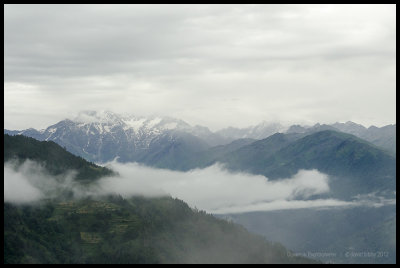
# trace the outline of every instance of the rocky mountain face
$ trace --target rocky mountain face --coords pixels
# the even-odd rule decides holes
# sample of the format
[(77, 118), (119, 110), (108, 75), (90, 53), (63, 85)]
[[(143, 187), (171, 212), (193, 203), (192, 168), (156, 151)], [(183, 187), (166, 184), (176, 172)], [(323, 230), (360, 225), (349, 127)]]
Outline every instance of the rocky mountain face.
[(105, 162), (110, 161), (117, 157), (122, 162), (136, 161), (151, 158), (148, 156), (144, 156), (147, 152), (155, 155), (160, 150), (165, 150), (164, 146), (168, 146), (191, 152), (200, 151), (221, 142), (218, 136), (214, 134), (205, 127), (192, 127), (183, 121), (177, 119), (166, 117), (142, 117), (118, 115), (111, 112), (97, 112), (89, 111), (80, 113), (76, 118), (63, 120), (40, 131), (32, 129), (20, 131), (11, 131), (5, 130), (3, 133), (13, 135), (20, 134), (40, 140), (53, 141), (63, 146), (69, 151), (91, 161), (98, 162)]

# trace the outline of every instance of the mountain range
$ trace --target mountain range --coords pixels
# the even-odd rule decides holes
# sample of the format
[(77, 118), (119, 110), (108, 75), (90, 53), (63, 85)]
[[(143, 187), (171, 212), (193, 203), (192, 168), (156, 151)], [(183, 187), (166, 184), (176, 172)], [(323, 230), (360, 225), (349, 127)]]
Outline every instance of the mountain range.
[[(138, 162), (150, 166), (175, 170), (187, 171), (191, 169), (208, 167), (216, 163), (222, 163), (228, 170), (263, 175), (272, 180), (291, 177), (302, 169), (316, 169), (331, 176), (331, 197), (350, 199), (357, 194), (367, 194), (374, 191), (391, 197), (396, 184), (395, 154), (359, 137), (373, 132), (377, 141), (392, 133), (393, 126), (367, 129), (360, 125), (349, 122), (343, 124), (337, 123), (333, 126), (316, 124), (312, 127), (291, 126), (283, 133), (269, 134), (274, 130), (282, 128), (277, 124), (269, 125), (262, 123), (258, 127), (243, 129), (242, 134), (246, 132), (251, 136), (257, 134), (259, 138), (263, 129), (268, 137), (263, 139), (241, 138), (228, 143), (227, 130), (224, 137), (203, 127), (197, 126), (193, 127), (181, 120), (165, 117), (141, 117), (117, 115), (111, 112), (82, 112), (73, 120), (66, 119), (41, 131), (32, 129), (17, 131), (3, 130), (9, 134), (20, 134), (44, 141), (52, 141), (64, 147), (70, 152), (90, 161), (99, 163), (111, 161), (116, 158), (120, 162)], [(376, 133), (382, 133), (379, 139)]]
[[(159, 145), (170, 145), (172, 149), (178, 151), (174, 154), (199, 151), (220, 143), (219, 137), (211, 132), (206, 128), (198, 126), (192, 127), (183, 121), (167, 117), (149, 117), (149, 118), (130, 116), (120, 116), (110, 112), (104, 112), (100, 113), (92, 112), (82, 112), (76, 118), (63, 120), (43, 130), (30, 129), (23, 131), (9, 131), (5, 130), (4, 133), (12, 135), (19, 134), (46, 141), (53, 141), (63, 146), (72, 153), (94, 162), (105, 162), (110, 161), (117, 157), (121, 162), (140, 161), (146, 161), (145, 153), (156, 156), (158, 150), (166, 150)], [(179, 150), (183, 147), (184, 150)]]
[(317, 124), (312, 127), (304, 127), (296, 125), (286, 128), (277, 123), (269, 124), (265, 122), (255, 126), (242, 129), (234, 128), (228, 128), (212, 133), (207, 127), (199, 126), (192, 126), (181, 120), (169, 117), (140, 117), (129, 115), (120, 115), (107, 111), (103, 112), (87, 111), (79, 113), (73, 120), (67, 119), (63, 120), (42, 130), (31, 129), (23, 130), (10, 130), (4, 129), (4, 134), (14, 135), (18, 134), (28, 136), (40, 140), (53, 141), (64, 147), (72, 153), (94, 162), (102, 163), (110, 161), (117, 157), (119, 162), (136, 162), (163, 167), (170, 165), (177, 165), (189, 155), (220, 145), (226, 145), (238, 139), (252, 139), (257, 140), (264, 139), (278, 132), (288, 134), (293, 133), (308, 134), (324, 130), (334, 130), (351, 134), (366, 140), (395, 155), (396, 131), (396, 125), (389, 125), (381, 128), (373, 127), (366, 128), (360, 125), (351, 122), (326, 125)]

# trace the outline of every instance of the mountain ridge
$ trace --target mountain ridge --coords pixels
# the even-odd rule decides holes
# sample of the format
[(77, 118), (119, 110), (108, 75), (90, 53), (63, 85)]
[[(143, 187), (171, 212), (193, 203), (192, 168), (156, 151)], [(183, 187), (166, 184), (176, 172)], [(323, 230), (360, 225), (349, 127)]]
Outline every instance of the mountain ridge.
[[(395, 156), (396, 148), (396, 125), (388, 125), (380, 128), (373, 126), (367, 128), (359, 124), (349, 121), (345, 123), (336, 123), (329, 125), (318, 123), (312, 126), (306, 126), (294, 125), (286, 127), (278, 123), (271, 123), (264, 121), (257, 125), (245, 128), (238, 128), (230, 127), (213, 132), (206, 127), (197, 125), (191, 126), (183, 120), (170, 117), (152, 116), (145, 117), (125, 114), (121, 115), (108, 111), (82, 111), (72, 119), (65, 119), (44, 129), (38, 130), (31, 128), (22, 131), (4, 129), (4, 133), (12, 135), (21, 134), (40, 140), (52, 140), (64, 146), (73, 153), (95, 162), (107, 162), (118, 156), (121, 162), (138, 161), (135, 151), (139, 154), (148, 149), (152, 141), (164, 135), (169, 135), (171, 139), (180, 137), (183, 132), (198, 139), (199, 143), (205, 143), (209, 148), (230, 143), (237, 139), (247, 138), (260, 140), (268, 137), (276, 133), (297, 133), (301, 134), (327, 130), (334, 130), (355, 135), (372, 143), (390, 152)], [(104, 146), (103, 141), (107, 143), (106, 147), (115, 147), (110, 154), (94, 149)], [(75, 135), (80, 138), (71, 137)]]
[[(263, 175), (271, 179), (284, 178), (290, 177), (300, 169), (317, 169), (334, 177), (338, 177), (342, 178), (342, 183), (350, 188), (345, 191), (355, 193), (360, 190), (367, 192), (380, 189), (395, 189), (396, 181), (396, 159), (390, 154), (364, 140), (350, 134), (329, 130), (325, 130), (301, 137), (297, 135), (291, 143), (283, 138), (285, 134), (279, 135), (283, 143), (277, 145), (276, 139), (272, 136), (259, 142), (269, 142), (268, 147), (269, 153), (263, 153), (266, 149), (257, 154), (257, 151), (251, 150), (247, 150), (252, 144), (231, 153), (220, 161), (227, 163), (227, 167), (236, 170), (246, 170), (252, 173)], [(255, 161), (247, 161), (242, 159), (252, 159)], [(343, 184), (340, 191), (345, 190)]]

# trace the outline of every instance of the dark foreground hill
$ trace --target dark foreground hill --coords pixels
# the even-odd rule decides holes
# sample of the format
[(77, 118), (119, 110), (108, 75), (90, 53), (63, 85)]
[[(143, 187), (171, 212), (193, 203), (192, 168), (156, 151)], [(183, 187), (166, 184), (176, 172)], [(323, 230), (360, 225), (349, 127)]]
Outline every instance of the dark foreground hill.
[[(185, 202), (169, 197), (149, 198), (139, 197), (123, 198), (117, 195), (83, 197), (79, 199), (73, 199), (62, 195), (62, 198), (44, 199), (28, 204), (15, 204), (4, 201), (4, 263), (315, 263), (310, 259), (294, 256), (280, 244), (272, 243), (261, 237), (250, 233), (243, 227), (189, 207)], [(52, 142), (39, 142), (31, 138), (17, 136), (13, 137), (4, 135), (5, 161), (12, 160), (17, 164), (29, 159), (42, 162), (52, 175), (75, 168), (79, 171), (86, 184), (104, 175), (110, 175), (112, 171), (97, 166), (71, 154)]]
[(9, 203), (4, 203), (4, 263), (312, 263), (312, 260), (299, 257), (292, 257), (284, 247), (279, 244), (268, 242), (260, 236), (254, 235), (238, 225), (222, 220), (217, 219), (213, 216), (190, 208), (183, 201), (166, 197), (149, 199), (141, 197), (135, 197), (128, 199), (112, 196), (101, 199), (85, 199), (74, 201), (61, 202), (47, 201), (35, 206), (16, 206)]

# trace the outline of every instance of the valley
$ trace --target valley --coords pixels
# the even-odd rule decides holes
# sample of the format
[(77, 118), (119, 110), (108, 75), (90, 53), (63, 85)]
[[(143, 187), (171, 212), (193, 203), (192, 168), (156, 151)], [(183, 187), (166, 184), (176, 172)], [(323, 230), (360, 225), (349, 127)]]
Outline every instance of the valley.
[[(134, 161), (150, 167), (182, 172), (208, 168), (216, 164), (221, 165), (227, 172), (260, 175), (272, 182), (280, 183), (282, 179), (291, 177), (302, 170), (317, 170), (329, 175), (329, 191), (298, 197), (294, 201), (336, 200), (355, 205), (339, 208), (309, 208), (246, 212), (231, 214), (215, 214), (220, 218), (241, 224), (250, 231), (261, 235), (267, 239), (287, 246), (293, 252), (332, 252), (336, 254), (315, 259), (325, 262), (349, 263), (353, 262), (390, 263), (395, 260), (395, 243), (390, 242), (395, 226), (395, 198), (396, 173), (394, 151), (383, 148), (359, 137), (365, 129), (356, 124), (317, 125), (311, 128), (291, 127), (284, 133), (271, 133), (265, 130), (266, 138), (258, 139), (250, 135), (256, 130), (237, 131), (230, 138), (225, 130), (223, 136), (203, 129), (199, 132), (182, 121), (170, 118), (147, 119), (138, 117), (120, 117), (112, 113), (82, 113), (92, 118), (87, 122), (64, 120), (44, 130), (3, 131), (16, 136), (5, 135), (5, 161), (28, 159), (45, 163), (45, 167), (53, 176), (69, 169), (78, 170), (76, 180), (87, 187), (105, 176), (119, 176), (118, 172), (90, 163), (86, 164), (84, 159), (100, 163), (113, 160), (122, 164)], [(51, 203), (53, 213), (45, 221), (57, 222), (73, 215), (90, 216), (93, 209), (99, 213), (121, 213), (116, 204), (108, 201), (67, 201), (74, 196), (73, 191), (64, 189), (59, 197), (59, 204)], [(88, 245), (81, 248), (91, 250), (111, 234), (124, 234), (137, 219), (113, 216), (110, 222), (100, 224), (108, 227), (107, 235), (88, 229), (75, 231), (80, 240)], [(378, 259), (364, 258), (346, 258), (345, 253), (365, 250), (389, 252), (385, 258)], [(59, 147), (56, 143), (79, 156), (75, 157)], [(161, 262), (178, 262), (178, 259), (160, 259)], [(346, 133), (337, 129), (346, 127)], [(237, 259), (233, 262), (251, 262)], [(194, 258), (186, 261), (196, 262)], [(36, 140), (44, 140), (44, 144)], [(90, 262), (90, 258), (83, 261)]]

